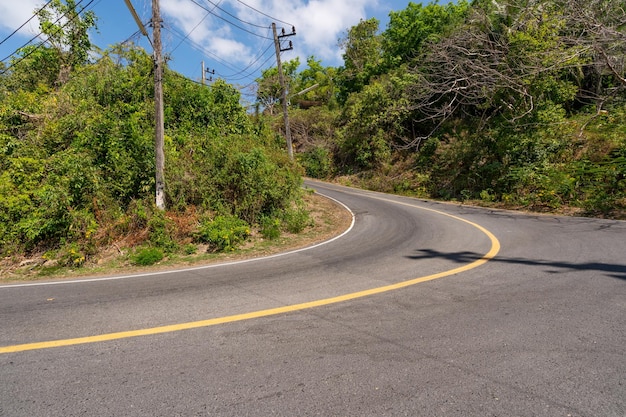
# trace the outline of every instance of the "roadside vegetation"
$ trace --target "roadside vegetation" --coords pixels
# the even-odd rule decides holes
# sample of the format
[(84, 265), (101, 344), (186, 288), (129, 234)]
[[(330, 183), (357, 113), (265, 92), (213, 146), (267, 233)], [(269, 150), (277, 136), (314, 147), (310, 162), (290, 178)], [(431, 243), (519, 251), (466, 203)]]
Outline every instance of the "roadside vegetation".
[(62, 27), (54, 23), (59, 15), (76, 13), (74, 1), (58, 2), (39, 18), (50, 41), (43, 47), (26, 46), (10, 62), (0, 64), (0, 257), (4, 268), (19, 264), (39, 272), (73, 269), (99, 262), (106, 253), (117, 252), (121, 266), (162, 264), (196, 254), (235, 253), (256, 237), (268, 242), (308, 231), (313, 222), (302, 186), (302, 175), (394, 193), (502, 207), (626, 219), (626, 13), (621, 2), (606, 0), (527, 0), (521, 1), (461, 0), (450, 4), (407, 4), (407, 9), (391, 12), (389, 25), (381, 30), (376, 19), (362, 20), (340, 39), (344, 62), (341, 67), (327, 67), (312, 55), (303, 66), (298, 59), (283, 63), (290, 94), (289, 116), (297, 161), (290, 161), (284, 148), (280, 93), (276, 68), (267, 69), (258, 80), (257, 108), (253, 115), (242, 106), (237, 89), (221, 80), (205, 87), (166, 69), (164, 84), (165, 103), (166, 211), (154, 207), (153, 63), (149, 54), (129, 43), (94, 53), (88, 35), (98, 21), (92, 13), (77, 15)]
[[(291, 97), (291, 125), (299, 160), (308, 175), (388, 192), (503, 207), (609, 217), (626, 218), (626, 14), (622, 2), (603, 0), (561, 0), (479, 1), (440, 4), (408, 4), (406, 9), (390, 13), (390, 22), (382, 32), (376, 19), (364, 20), (348, 30), (342, 40), (344, 64), (341, 68), (324, 67), (312, 56), (302, 71), (296, 71), (297, 65), (286, 65), (292, 95), (315, 85), (313, 91)], [(275, 73), (268, 71), (260, 81), (259, 99), (266, 104), (277, 103)], [(279, 116), (273, 122), (277, 130), (283, 127)]]
[[(148, 265), (183, 254), (191, 254), (200, 248), (209, 252), (232, 252), (253, 235), (263, 236), (272, 224), (268, 238), (278, 239), (282, 233), (301, 231), (312, 224), (304, 208), (301, 168), (287, 157), (281, 138), (247, 113), (240, 103), (239, 91), (222, 81), (203, 86), (168, 70), (164, 80), (166, 143), (166, 211), (156, 209), (154, 203), (154, 135), (153, 64), (150, 55), (130, 44), (118, 45), (91, 59), (88, 32), (96, 24), (96, 17), (90, 14), (79, 15), (63, 27), (53, 24), (58, 19), (54, 11), (41, 15), (41, 28), (52, 40), (44, 47), (26, 47), (0, 71), (0, 254), (4, 267), (22, 264), (30, 269), (54, 271), (64, 267), (74, 269), (97, 261), (106, 250), (115, 247), (129, 265)], [(57, 14), (72, 13), (73, 2), (54, 2)]]

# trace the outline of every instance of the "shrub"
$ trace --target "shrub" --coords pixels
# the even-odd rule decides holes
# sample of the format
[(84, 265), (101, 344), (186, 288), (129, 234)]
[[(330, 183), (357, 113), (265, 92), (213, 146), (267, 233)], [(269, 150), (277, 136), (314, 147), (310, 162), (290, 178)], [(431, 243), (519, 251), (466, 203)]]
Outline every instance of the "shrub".
[(281, 223), (280, 219), (273, 217), (269, 216), (265, 216), (261, 218), (260, 225), (260, 231), (262, 235), (266, 239), (272, 240), (279, 237), (281, 233), (280, 227)]
[(327, 178), (332, 175), (332, 156), (329, 150), (323, 147), (315, 147), (308, 151), (299, 155), (299, 161), (304, 168), (307, 176), (322, 179)]
[(185, 255), (192, 255), (196, 253), (198, 248), (197, 247), (195, 244), (188, 244), (184, 246), (183, 251)]
[(154, 246), (163, 249), (166, 253), (170, 253), (176, 250), (179, 247), (172, 237), (174, 233), (174, 224), (171, 220), (167, 218), (163, 212), (159, 210), (155, 210), (148, 222), (149, 238), (150, 243)]
[(303, 230), (308, 226), (312, 225), (312, 220), (308, 211), (303, 207), (298, 207), (285, 210), (283, 214), (283, 220), (284, 226), (287, 231), (291, 233), (299, 233)]
[(209, 250), (218, 251), (232, 251), (250, 235), (250, 227), (245, 221), (233, 216), (217, 216), (212, 220), (209, 219), (201, 221), (197, 231), (194, 235), (195, 239), (200, 242), (209, 244)]
[(152, 265), (160, 261), (164, 258), (164, 254), (161, 249), (152, 247), (138, 249), (135, 254), (131, 258), (131, 262), (135, 265), (143, 266), (147, 266)]
[(82, 266), (85, 262), (87, 258), (87, 254), (85, 248), (82, 248), (78, 243), (72, 242), (63, 247), (59, 253), (58, 263), (60, 266), (71, 267), (78, 267)]

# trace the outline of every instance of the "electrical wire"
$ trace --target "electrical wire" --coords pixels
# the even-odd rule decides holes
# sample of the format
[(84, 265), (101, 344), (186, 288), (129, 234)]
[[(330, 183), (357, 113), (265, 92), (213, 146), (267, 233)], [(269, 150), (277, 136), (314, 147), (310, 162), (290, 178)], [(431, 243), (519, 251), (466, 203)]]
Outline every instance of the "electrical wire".
[[(213, 57), (211, 58), (235, 72), (231, 74), (225, 74), (218, 71), (217, 75), (230, 81), (237, 81), (245, 79), (252, 79), (255, 73), (259, 71), (273, 56), (273, 54), (268, 56), (262, 63), (253, 70), (249, 70), (254, 64), (261, 60), (273, 45), (273, 42), (268, 45), (261, 54), (260, 54), (245, 67), (242, 69), (237, 68), (236, 65), (226, 61), (197, 43), (187, 38), (183, 40), (202, 53)], [(184, 38), (183, 34), (175, 29), (166, 26), (165, 29), (169, 31), (176, 36), (180, 38)], [(244, 74), (238, 78), (237, 76), (241, 74)]]
[[(238, 71), (238, 69), (231, 64), (205, 48), (203, 46), (188, 38), (184, 40), (198, 51), (211, 56), (217, 61), (224, 65), (224, 66), (228, 67), (234, 71)], [(184, 34), (172, 27), (165, 26), (164, 29), (169, 31), (176, 36), (182, 39), (184, 38)]]
[(0, 45), (1, 45), (10, 38), (14, 35), (27, 24), (33, 19), (45, 8), (54, 0), (49, 0), (48, 2), (39, 9), (34, 12), (30, 18), (2, 40), (1, 42), (0, 40)]
[(207, 13), (184, 37), (180, 41), (171, 51), (170, 53), (173, 53), (185, 40), (189, 38), (189, 37), (200, 25), (210, 14), (211, 13)]
[(237, 2), (245, 6), (262, 15), (278, 22), (283, 23), (289, 26), (294, 26), (293, 24), (286, 22), (271, 16), (247, 4), (240, 0), (237, 0)]
[[(274, 44), (270, 44), (256, 59), (250, 62), (250, 64), (240, 71), (236, 73), (225, 76), (227, 78), (231, 80), (235, 80), (235, 81), (243, 79), (248, 78), (258, 71), (262, 67), (263, 67), (268, 60), (272, 58), (273, 55), (271, 55), (267, 58), (264, 61), (261, 65), (254, 70), (244, 74), (245, 72), (262, 58), (273, 45)], [(236, 78), (242, 74), (243, 76)]]
[(121, 42), (121, 44), (126, 44), (134, 40), (135, 39), (139, 38), (139, 35), (141, 35), (141, 32), (138, 28), (138, 30)]
[(200, 25), (211, 13), (214, 9), (219, 7), (219, 4), (221, 4), (223, 0), (221, 0), (216, 4), (214, 4), (214, 6), (212, 10), (208, 12), (207, 13), (185, 36), (178, 44), (176, 47), (174, 47), (170, 53), (172, 53), (190, 36)]
[[(30, 44), (30, 43), (44, 34), (43, 32), (40, 32), (24, 44), (18, 48), (12, 53), (6, 57), (1, 60), (0, 61), (4, 62), (12, 56), (16, 54), (21, 49), (25, 47)], [(53, 23), (53, 24), (57, 24), (64, 16), (65, 18), (65, 14), (63, 14), (57, 18)], [(83, 0), (80, 0), (76, 5), (77, 6), (81, 4)]]
[[(5, 68), (4, 68), (0, 74), (5, 74), (10, 69), (16, 65), (23, 61), (44, 45), (50, 38), (49, 36), (47, 39), (43, 40), (36, 45), (34, 49), (25, 54)], [(60, 27), (63, 29), (71, 22), (90, 6), (95, 0), (90, 0), (86, 5), (66, 22)], [(7, 60), (14, 55), (21, 49), (28, 45), (32, 40), (31, 40), (11, 54), (5, 58), (0, 61), (3, 62)], [(54, 23), (56, 23), (64, 17), (67, 17), (66, 14), (62, 14)], [(77, 6), (84, 0), (81, 0), (75, 5)], [(43, 34), (41, 33), (32, 39), (34, 39)]]
[(234, 15), (226, 10), (218, 6), (221, 2), (221, 1), (217, 4), (214, 3), (210, 0), (204, 0), (211, 4), (215, 6), (215, 8), (217, 8), (228, 15), (241, 22), (248, 25), (259, 28), (265, 28), (269, 25), (260, 25), (245, 21), (235, 15)]
[(198, 6), (199, 7), (213, 15), (218, 18), (224, 21), (230, 25), (239, 29), (254, 36), (264, 39), (272, 39), (246, 29), (230, 21), (219, 15), (214, 13), (203, 5), (199, 3), (195, 0), (189, 0)]

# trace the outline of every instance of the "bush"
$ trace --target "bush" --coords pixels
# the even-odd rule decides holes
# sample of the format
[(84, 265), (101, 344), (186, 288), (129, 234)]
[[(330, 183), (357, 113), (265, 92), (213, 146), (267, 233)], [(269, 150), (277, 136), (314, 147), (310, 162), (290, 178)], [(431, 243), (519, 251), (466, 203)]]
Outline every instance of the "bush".
[(316, 147), (308, 151), (299, 155), (299, 161), (305, 170), (307, 176), (314, 178), (322, 179), (330, 177), (332, 174), (332, 156), (329, 150), (323, 147)]
[(280, 228), (281, 224), (280, 219), (274, 217), (268, 216), (263, 216), (260, 222), (260, 231), (263, 237), (270, 240), (276, 239), (280, 236), (281, 232)]
[(135, 254), (131, 258), (131, 262), (135, 265), (143, 266), (147, 266), (152, 265), (160, 261), (164, 258), (164, 254), (162, 250), (158, 248), (148, 247), (150, 248), (144, 248), (137, 250)]
[(148, 222), (149, 238), (150, 243), (154, 246), (163, 249), (166, 253), (170, 253), (176, 250), (179, 247), (172, 237), (174, 234), (174, 223), (166, 217), (164, 213), (159, 210), (155, 210)]
[(183, 249), (183, 253), (186, 255), (192, 255), (196, 253), (198, 248), (197, 247), (196, 245), (192, 244), (186, 244)]
[(299, 233), (305, 229), (308, 226), (312, 225), (312, 220), (308, 211), (303, 207), (298, 207), (286, 210), (283, 214), (283, 220), (284, 226), (287, 231), (291, 233)]
[(60, 266), (71, 267), (81, 267), (85, 263), (87, 258), (87, 254), (85, 248), (81, 247), (78, 243), (72, 242), (63, 247), (59, 253), (58, 263)]
[(233, 216), (218, 216), (211, 220), (202, 220), (197, 231), (194, 235), (196, 241), (209, 244), (209, 250), (216, 251), (232, 251), (250, 235), (250, 227), (245, 221)]

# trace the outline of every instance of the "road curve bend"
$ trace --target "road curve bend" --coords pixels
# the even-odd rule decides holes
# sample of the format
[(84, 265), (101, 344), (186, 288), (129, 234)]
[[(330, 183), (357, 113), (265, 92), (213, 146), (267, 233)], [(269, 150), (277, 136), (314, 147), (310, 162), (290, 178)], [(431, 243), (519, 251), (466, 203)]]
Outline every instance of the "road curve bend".
[(306, 185), (350, 207), (356, 219), (350, 232), (324, 245), (265, 259), (150, 275), (27, 286), (0, 286), (0, 415), (412, 415), (625, 415), (626, 267), (626, 222), (525, 215), (403, 198), (310, 181)]

